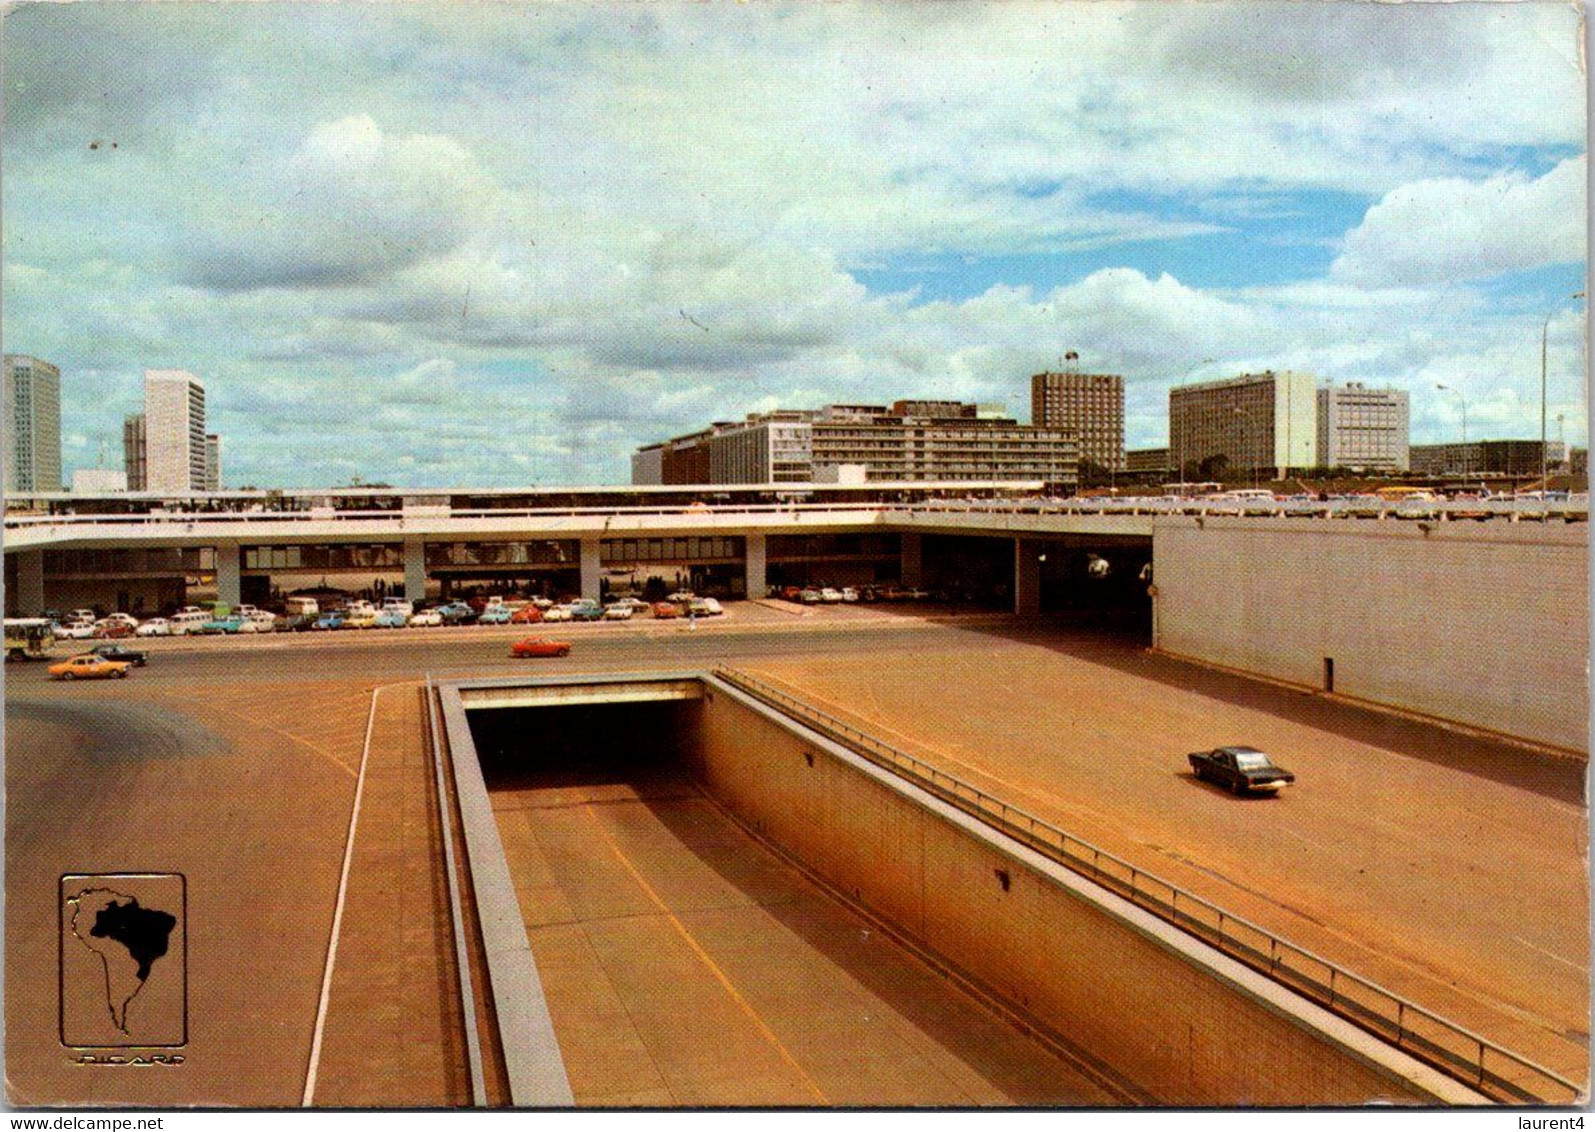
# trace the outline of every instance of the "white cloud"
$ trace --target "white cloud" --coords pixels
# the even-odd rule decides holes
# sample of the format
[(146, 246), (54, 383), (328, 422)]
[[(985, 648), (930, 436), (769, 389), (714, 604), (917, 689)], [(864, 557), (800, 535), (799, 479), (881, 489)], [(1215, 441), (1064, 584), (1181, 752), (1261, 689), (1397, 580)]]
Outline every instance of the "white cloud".
[(1346, 234), (1344, 249), (1331, 268), (1334, 277), (1360, 284), (1438, 286), (1554, 264), (1582, 262), (1586, 253), (1585, 215), (1586, 159), (1567, 159), (1536, 180), (1517, 173), (1504, 173), (1479, 182), (1452, 178), (1424, 180), (1399, 187), (1369, 209), (1361, 225)]

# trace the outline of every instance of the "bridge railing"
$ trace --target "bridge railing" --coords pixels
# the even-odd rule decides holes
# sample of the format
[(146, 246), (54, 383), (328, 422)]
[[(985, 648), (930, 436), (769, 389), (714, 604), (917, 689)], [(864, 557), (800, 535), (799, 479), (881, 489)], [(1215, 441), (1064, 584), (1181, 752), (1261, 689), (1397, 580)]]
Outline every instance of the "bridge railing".
[(471, 520), (530, 520), (632, 517), (751, 516), (852, 513), (857, 514), (1023, 516), (1167, 516), (1281, 518), (1433, 520), (1438, 522), (1480, 520), (1587, 522), (1588, 500), (1493, 500), (1430, 502), (1396, 502), (1372, 500), (1217, 500), (1125, 497), (1119, 498), (1008, 500), (939, 500), (908, 503), (883, 502), (791, 503), (669, 506), (519, 508), (513, 509), (432, 507), (373, 511), (320, 508), (288, 510), (154, 511), (138, 514), (66, 514), (6, 513), (4, 528), (17, 531), (101, 525), (121, 528), (138, 526), (235, 525), (263, 522), (320, 523), (398, 522), (444, 519)]
[(1499, 1100), (1515, 1103), (1579, 1104), (1585, 1091), (1574, 1082), (1331, 961), (985, 791), (925, 761), (880, 740), (765, 679), (723, 666), (714, 669), (716, 676), (1009, 835), (1052, 860), (1088, 878), (1437, 1069)]

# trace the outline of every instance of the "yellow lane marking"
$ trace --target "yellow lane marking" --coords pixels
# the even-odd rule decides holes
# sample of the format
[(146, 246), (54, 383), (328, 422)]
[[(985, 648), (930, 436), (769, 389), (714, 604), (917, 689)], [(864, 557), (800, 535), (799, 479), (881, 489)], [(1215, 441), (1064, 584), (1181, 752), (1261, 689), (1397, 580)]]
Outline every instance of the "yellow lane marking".
[(738, 990), (723, 970), (711, 957), (638, 870), (598, 819), (596, 813), (589, 808), (586, 813), (593, 819), (593, 824), (613, 854), (647, 897), (665, 917), (679, 936), (705, 966), (768, 1042), (800, 1078), (821, 1105), (831, 1105), (829, 1099)]

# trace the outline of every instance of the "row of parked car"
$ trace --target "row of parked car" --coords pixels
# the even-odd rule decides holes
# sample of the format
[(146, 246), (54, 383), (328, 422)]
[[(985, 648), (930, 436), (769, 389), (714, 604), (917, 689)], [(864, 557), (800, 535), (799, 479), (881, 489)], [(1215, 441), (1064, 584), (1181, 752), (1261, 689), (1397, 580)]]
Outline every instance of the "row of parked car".
[(930, 599), (933, 595), (927, 591), (914, 587), (903, 587), (893, 584), (880, 586), (869, 585), (861, 587), (798, 586), (794, 585), (783, 586), (773, 595), (787, 601), (812, 604), (895, 602)]
[(471, 625), (519, 625), (546, 622), (621, 621), (645, 614), (659, 619), (716, 616), (725, 612), (718, 600), (681, 591), (653, 604), (631, 596), (605, 603), (579, 597), (557, 603), (543, 596), (519, 601), (495, 597), (470, 602), (456, 601), (422, 609), (403, 599), (387, 598), (379, 605), (366, 601), (353, 601), (335, 610), (306, 609), (303, 602), (293, 613), (276, 613), (245, 604), (220, 614), (189, 606), (167, 617), (156, 617), (142, 621), (124, 612), (97, 619), (91, 610), (77, 610), (55, 623), (54, 636), (65, 640), (214, 635), (245, 635), (274, 632), (323, 631)]

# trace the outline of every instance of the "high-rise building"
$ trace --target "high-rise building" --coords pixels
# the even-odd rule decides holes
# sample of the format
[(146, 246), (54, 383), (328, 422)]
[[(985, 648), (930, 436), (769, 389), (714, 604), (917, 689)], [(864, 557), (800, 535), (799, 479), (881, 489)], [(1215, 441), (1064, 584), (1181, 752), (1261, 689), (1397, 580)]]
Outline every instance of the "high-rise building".
[(203, 384), (195, 375), (183, 370), (145, 370), (145, 489), (151, 491), (187, 492), (204, 490), (207, 480), (205, 409), (205, 392)]
[(145, 417), (143, 413), (129, 414), (124, 418), (123, 431), (124, 468), (128, 491), (145, 491), (147, 480), (147, 457)]
[(900, 401), (892, 405), (832, 405), (816, 410), (781, 410), (751, 415), (739, 423), (719, 422), (704, 430), (640, 449), (633, 460), (634, 477), (654, 475), (656, 458), (661, 482), (665, 484), (851, 482), (861, 475), (868, 480), (900, 482), (1033, 480), (1072, 486), (1078, 479), (1079, 448), (1072, 431), (1021, 425), (1011, 419), (981, 417), (974, 405), (955, 402)]
[(221, 437), (216, 434), (207, 434), (205, 438), (205, 476), (204, 489), (208, 491), (219, 491), (221, 486)]
[(1044, 372), (1031, 376), (1032, 424), (1037, 427), (1067, 429), (1078, 436), (1081, 461), (1090, 463), (1105, 471), (1115, 472), (1124, 470), (1124, 388), (1122, 375), (1063, 372)]
[(5, 493), (56, 492), (62, 490), (62, 471), (60, 429), (60, 370), (54, 365), (31, 356), (6, 354), (4, 358), (3, 420), (0, 424), (0, 449), (4, 454), (3, 489)]
[(1327, 386), (1317, 390), (1317, 462), (1319, 466), (1387, 471), (1407, 471), (1409, 464), (1409, 396), (1407, 392), (1390, 389), (1370, 389), (1358, 382), (1339, 387)]
[(1291, 469), (1310, 469), (1318, 464), (1317, 389), (1312, 374), (1268, 371), (1224, 380), (1172, 387), (1169, 394), (1170, 457), (1175, 471), (1215, 479), (1227, 472), (1260, 472), (1272, 469), (1283, 475)]

